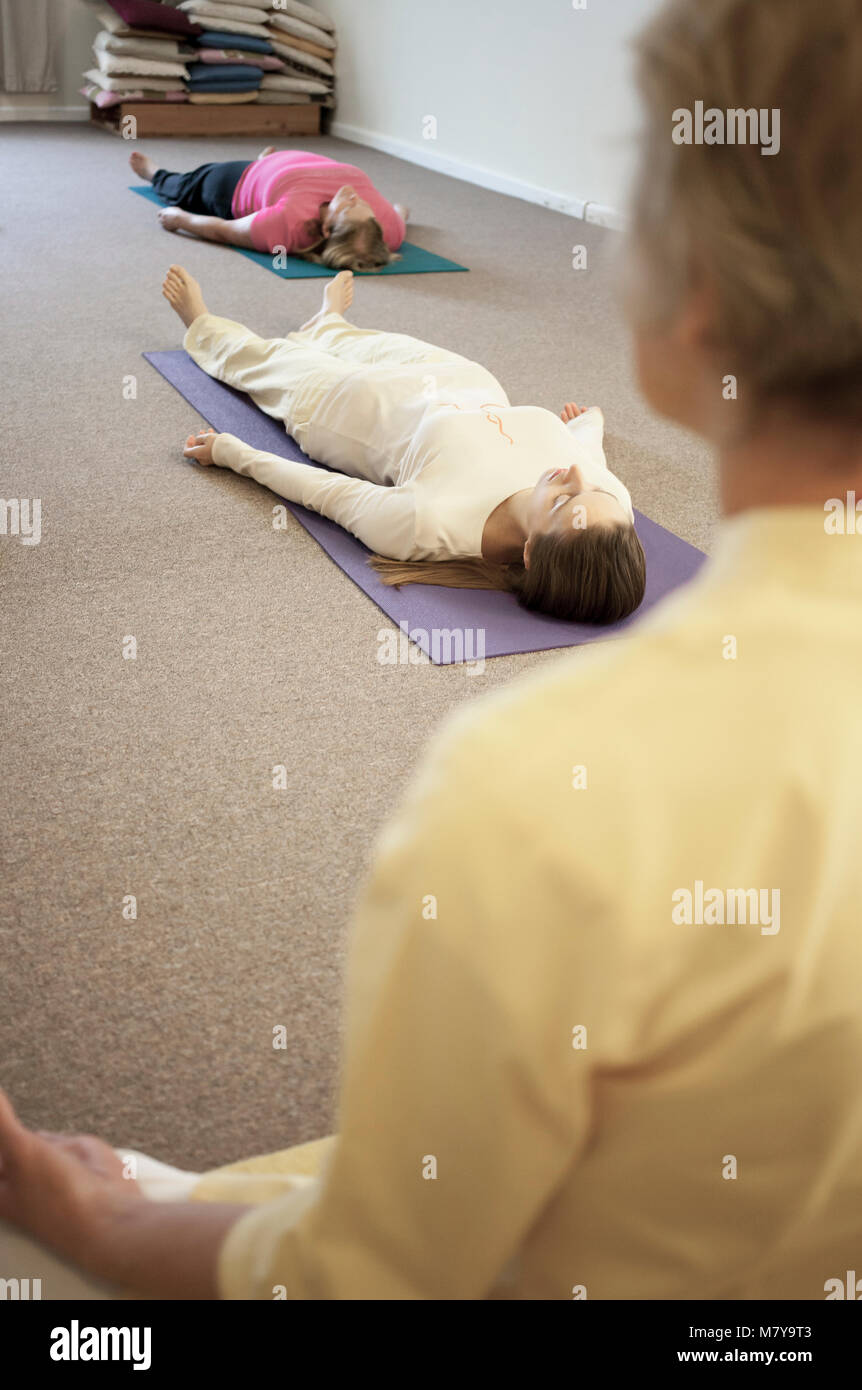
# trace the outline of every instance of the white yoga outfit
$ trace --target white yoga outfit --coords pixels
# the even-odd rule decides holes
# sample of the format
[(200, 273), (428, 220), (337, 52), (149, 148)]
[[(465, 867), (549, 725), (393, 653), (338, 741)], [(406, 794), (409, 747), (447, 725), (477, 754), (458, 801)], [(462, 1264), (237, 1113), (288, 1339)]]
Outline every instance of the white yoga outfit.
[(496, 506), (518, 491), (533, 487), (546, 470), (578, 465), (586, 487), (609, 491), (634, 521), (630, 493), (608, 468), (602, 445), (604, 420), (596, 407), (566, 425), (552, 411), (530, 406), (513, 407), (497, 380), (476, 362), (407, 336), (357, 328), (335, 313), (281, 339), (263, 340), (241, 325), (206, 313), (193, 321), (183, 344), (196, 363), (210, 375), (249, 394), (262, 410), (280, 420), (305, 452), (337, 473), (252, 449), (230, 434), (221, 434), (214, 447), (214, 462), (257, 480), (278, 495), (332, 519), (378, 553), (397, 560), (435, 560), (481, 556), (484, 525)]

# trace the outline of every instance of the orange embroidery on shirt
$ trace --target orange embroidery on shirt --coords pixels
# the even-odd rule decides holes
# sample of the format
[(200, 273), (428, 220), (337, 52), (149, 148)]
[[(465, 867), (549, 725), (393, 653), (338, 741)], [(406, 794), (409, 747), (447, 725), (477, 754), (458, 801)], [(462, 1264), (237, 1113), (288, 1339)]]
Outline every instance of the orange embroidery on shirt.
[[(484, 417), (491, 423), (497, 425), (502, 436), (507, 439), (510, 444), (514, 443), (513, 438), (504, 431), (499, 416), (489, 414)], [(489, 410), (495, 408), (503, 409), (508, 408), (496, 403), (485, 403), (478, 407), (482, 410)], [(463, 409), (460, 405), (454, 402), (446, 402), (440, 402), (440, 406), (450, 406), (457, 409)]]
[(498, 427), (502, 436), (506, 438), (511, 445), (514, 442), (511, 436), (504, 431), (499, 416), (487, 414), (485, 418), (492, 424), (497, 424)]

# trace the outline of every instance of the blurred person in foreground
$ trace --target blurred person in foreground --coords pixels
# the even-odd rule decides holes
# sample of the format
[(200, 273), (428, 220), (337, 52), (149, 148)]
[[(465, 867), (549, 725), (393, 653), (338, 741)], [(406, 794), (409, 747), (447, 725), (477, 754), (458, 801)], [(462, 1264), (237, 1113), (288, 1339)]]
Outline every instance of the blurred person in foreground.
[[(338, 1137), (316, 1149), (269, 1156), (205, 1177), (163, 1175), (167, 1201), (146, 1198), (102, 1141), (34, 1135), (2, 1108), (0, 1214), (25, 1232), (23, 1249), (49, 1245), (82, 1270), (77, 1287), (172, 1297), (288, 1298), (818, 1299), (857, 1262), (862, 1228), (862, 845), (862, 525), (854, 525), (862, 473), (862, 0), (789, 7), (783, 0), (672, 0), (639, 40), (639, 80), (647, 118), (632, 220), (628, 298), (643, 391), (653, 408), (711, 441), (717, 455), (723, 516), (713, 555), (699, 577), (621, 642), (576, 652), (457, 714), (435, 739), (411, 788), (381, 839), (353, 938)], [(683, 143), (679, 111), (780, 112), (780, 150), (748, 143)]]

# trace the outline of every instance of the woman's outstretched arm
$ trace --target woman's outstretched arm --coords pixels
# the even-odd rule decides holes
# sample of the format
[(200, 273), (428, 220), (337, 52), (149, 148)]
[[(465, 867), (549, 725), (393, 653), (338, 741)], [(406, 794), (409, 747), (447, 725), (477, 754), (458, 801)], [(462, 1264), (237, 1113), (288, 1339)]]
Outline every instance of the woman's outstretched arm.
[(182, 231), (204, 239), (254, 249), (254, 244), (251, 237), (251, 225), (256, 213), (242, 218), (230, 220), (208, 215), (192, 213), (175, 207), (161, 209), (158, 215), (162, 226), (171, 231)]
[(228, 432), (211, 436), (190, 436), (184, 453), (202, 463), (213, 463), (254, 479), (280, 497), (309, 508), (342, 526), (372, 550), (389, 558), (405, 560), (415, 558), (415, 506), (411, 488), (380, 485), (310, 464), (253, 449)]
[(0, 1091), (0, 1219), (7, 1220), (51, 1248), (93, 1278), (127, 1291), (168, 1299), (213, 1299), (219, 1297), (218, 1256), (227, 1231), (251, 1209), (246, 1205), (151, 1201), (144, 1197), (137, 1183), (125, 1176), (123, 1162), (109, 1145), (92, 1136), (40, 1135), (26, 1128), (18, 1119), (7, 1097)]

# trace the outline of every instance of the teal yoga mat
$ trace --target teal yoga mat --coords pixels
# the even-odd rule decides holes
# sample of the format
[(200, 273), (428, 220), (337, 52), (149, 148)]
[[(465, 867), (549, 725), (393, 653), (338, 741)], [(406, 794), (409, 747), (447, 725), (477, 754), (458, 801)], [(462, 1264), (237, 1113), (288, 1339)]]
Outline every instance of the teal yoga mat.
[[(405, 241), (399, 249), (401, 259), (376, 271), (358, 273), (374, 275), (408, 274), (453, 271), (466, 271), (468, 268)], [(276, 268), (272, 262), (272, 255), (238, 247), (228, 247), (285, 279), (332, 277), (336, 272), (328, 268), (290, 255), (284, 268)], [(134, 185), (129, 190), (160, 206), (167, 206), (165, 202), (150, 186)]]

